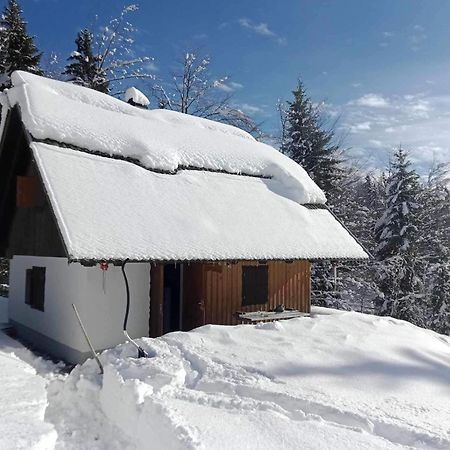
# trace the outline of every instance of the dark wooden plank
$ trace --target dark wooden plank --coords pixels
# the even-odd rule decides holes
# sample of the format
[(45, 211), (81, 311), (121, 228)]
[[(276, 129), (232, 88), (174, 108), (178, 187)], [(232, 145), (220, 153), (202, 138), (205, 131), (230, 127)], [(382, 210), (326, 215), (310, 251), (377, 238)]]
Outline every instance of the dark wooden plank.
[(150, 278), (150, 337), (157, 337), (163, 335), (163, 307), (164, 285), (164, 264), (156, 264), (151, 267)]

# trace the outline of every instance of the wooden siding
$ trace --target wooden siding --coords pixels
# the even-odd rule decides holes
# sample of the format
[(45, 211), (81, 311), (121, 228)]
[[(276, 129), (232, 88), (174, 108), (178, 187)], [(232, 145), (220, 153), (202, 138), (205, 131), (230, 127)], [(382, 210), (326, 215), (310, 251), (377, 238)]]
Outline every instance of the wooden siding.
[[(259, 265), (257, 261), (250, 261), (231, 264), (222, 263), (212, 264), (195, 263), (185, 266), (184, 289), (184, 313), (183, 317), (184, 329), (190, 329), (204, 323), (230, 325), (238, 323), (234, 315), (238, 311), (253, 311), (274, 309), (278, 305), (283, 304), (287, 307), (306, 312), (310, 312), (310, 263), (306, 261), (297, 261), (290, 263), (282, 261), (268, 262), (268, 303), (259, 305), (242, 306), (242, 266)], [(201, 308), (204, 304), (204, 314)]]
[(46, 197), (42, 183), (37, 175), (37, 168), (34, 162), (31, 162), (25, 176), (17, 176), (17, 193), (16, 197), (17, 203), (10, 218), (11, 222), (11, 226), (8, 238), (8, 246), (6, 250), (6, 256), (10, 258), (14, 255), (25, 255), (62, 257), (66, 256), (65, 249), (49, 201)]
[(59, 257), (66, 256), (65, 248), (49, 202), (46, 197), (44, 189), (30, 150), (25, 132), (20, 119), (19, 109), (16, 107), (8, 113), (6, 120), (5, 127), (0, 146), (0, 256), (10, 258), (14, 255), (52, 256)]

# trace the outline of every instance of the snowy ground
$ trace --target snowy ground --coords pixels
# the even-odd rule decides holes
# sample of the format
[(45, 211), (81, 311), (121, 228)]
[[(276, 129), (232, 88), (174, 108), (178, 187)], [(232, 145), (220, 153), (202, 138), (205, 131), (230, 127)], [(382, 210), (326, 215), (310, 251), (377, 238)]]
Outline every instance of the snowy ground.
[[(57, 366), (34, 355), (19, 343), (0, 331), (0, 449), (4, 450), (29, 449), (54, 449), (57, 435), (53, 425), (44, 421), (45, 412), (47, 405), (47, 394), (46, 390), (47, 376), (52, 377)], [(0, 330), (5, 327), (8, 320), (7, 315), (8, 308), (6, 299), (0, 297)]]
[(450, 338), (416, 327), (405, 322), (355, 313), (316, 309), (313, 317), (260, 325), (231, 327), (206, 326), (189, 333), (173, 333), (157, 339), (141, 339), (142, 344), (152, 357), (148, 359), (135, 359), (136, 351), (131, 345), (125, 344), (104, 353), (101, 358), (105, 366), (105, 376), (100, 375), (93, 360), (75, 368), (69, 376), (46, 377), (48, 405), (42, 425), (48, 428), (48, 444), (57, 433), (56, 449), (375, 449), (400, 448), (450, 449)]

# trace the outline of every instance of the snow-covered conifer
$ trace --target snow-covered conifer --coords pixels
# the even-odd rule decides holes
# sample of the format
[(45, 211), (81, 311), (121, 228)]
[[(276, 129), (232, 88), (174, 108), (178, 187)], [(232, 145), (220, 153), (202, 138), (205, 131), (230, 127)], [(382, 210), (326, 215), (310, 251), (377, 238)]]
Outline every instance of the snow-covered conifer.
[(450, 334), (450, 260), (446, 260), (435, 266), (437, 267), (433, 275), (433, 288), (430, 297), (431, 315), (429, 324), (432, 329), (440, 333), (446, 334)]
[(392, 164), (391, 173), (387, 182), (387, 208), (378, 222), (375, 227), (378, 245), (375, 250), (378, 259), (383, 260), (399, 254), (408, 254), (415, 250), (418, 229), (419, 207), (418, 201), (421, 190), (419, 181), (419, 177), (411, 165), (407, 152), (401, 147), (394, 154)]
[(379, 313), (389, 315), (423, 325), (425, 321), (420, 287), (421, 283), (418, 271), (420, 265), (418, 260), (419, 216), (419, 203), (421, 188), (418, 175), (411, 167), (411, 163), (405, 150), (400, 147), (394, 154), (391, 171), (387, 181), (387, 202), (386, 209), (374, 228), (377, 241), (375, 252), (378, 261), (377, 268), (379, 288), (383, 294), (378, 303)]
[(71, 62), (66, 67), (63, 73), (69, 77), (68, 80), (69, 81), (82, 86), (91, 88), (105, 93), (109, 92), (109, 83), (105, 72), (101, 66), (101, 56), (93, 53), (93, 33), (86, 28), (79, 32), (75, 41), (76, 45), (76, 49), (67, 60)]
[(341, 160), (339, 152), (339, 146), (334, 143), (334, 131), (324, 129), (320, 109), (313, 104), (301, 82), (299, 82), (297, 88), (293, 91), (294, 101), (287, 101), (287, 108), (284, 113), (281, 151), (302, 166), (319, 186), (328, 194), (335, 190), (342, 178)]
[(37, 74), (43, 74), (39, 66), (42, 54), (38, 50), (34, 42), (34, 38), (27, 33), (27, 24), (22, 17), (23, 12), (17, 0), (9, 0), (3, 12), (0, 23), (0, 89), (4, 89), (10, 87), (11, 83), (10, 78), (12, 72), (16, 70), (22, 70)]
[(128, 14), (138, 11), (138, 6), (133, 4), (123, 8), (119, 16), (113, 19), (105, 26), (100, 27), (101, 33), (95, 34), (86, 29), (79, 32), (76, 41), (77, 48), (69, 57), (70, 64), (66, 66), (64, 73), (70, 77), (70, 81), (104, 92), (112, 94), (117, 94), (123, 91), (123, 83), (130, 79), (154, 79), (147, 66), (151, 59), (147, 56), (137, 56), (132, 46), (134, 42), (133, 36), (136, 29), (127, 19)]

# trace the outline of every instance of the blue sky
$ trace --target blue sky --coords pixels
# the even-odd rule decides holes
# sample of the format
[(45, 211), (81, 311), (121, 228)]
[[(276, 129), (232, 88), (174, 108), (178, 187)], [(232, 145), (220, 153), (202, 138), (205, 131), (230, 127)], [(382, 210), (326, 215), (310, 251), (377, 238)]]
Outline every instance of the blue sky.
[[(345, 147), (366, 166), (381, 167), (387, 164), (391, 150), (400, 143), (411, 150), (413, 159), (422, 172), (428, 170), (434, 160), (447, 162), (450, 158), (450, 0), (343, 0), (339, 1), (303, 0), (259, 0), (211, 2), (206, 0), (141, 1), (139, 11), (129, 18), (139, 29), (136, 40), (139, 50), (155, 59), (155, 76), (164, 77), (177, 57), (188, 48), (199, 50), (213, 57), (212, 70), (216, 76), (230, 75), (236, 104), (262, 122), (266, 131), (275, 133), (278, 127), (276, 105), (278, 99), (288, 99), (298, 77), (302, 78), (314, 101), (323, 101), (330, 115), (340, 117), (338, 133), (345, 136)], [(73, 39), (80, 28), (93, 23), (97, 13), (100, 25), (117, 14), (127, 2), (112, 0), (21, 0), (25, 16), (41, 50), (47, 53), (56, 52), (63, 60), (74, 48)]]

